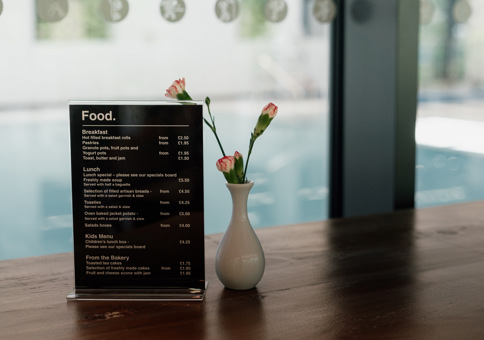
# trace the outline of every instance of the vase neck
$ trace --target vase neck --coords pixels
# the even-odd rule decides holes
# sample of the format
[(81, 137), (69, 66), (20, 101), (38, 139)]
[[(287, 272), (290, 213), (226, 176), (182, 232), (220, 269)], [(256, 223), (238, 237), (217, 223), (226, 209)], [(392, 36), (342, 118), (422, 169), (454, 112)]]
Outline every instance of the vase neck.
[(250, 191), (253, 186), (254, 182), (250, 182), (243, 184), (232, 184), (226, 183), (227, 186), (231, 194), (233, 206), (232, 214), (232, 218), (247, 218), (248, 214), (247, 213), (247, 206), (248, 196)]

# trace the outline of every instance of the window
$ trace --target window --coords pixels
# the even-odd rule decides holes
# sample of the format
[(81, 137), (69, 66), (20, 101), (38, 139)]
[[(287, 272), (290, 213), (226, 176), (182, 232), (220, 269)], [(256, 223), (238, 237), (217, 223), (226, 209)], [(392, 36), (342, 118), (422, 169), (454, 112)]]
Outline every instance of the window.
[[(0, 14), (0, 47), (2, 54), (0, 65), (0, 148), (2, 163), (0, 171), (2, 213), (0, 217), (0, 259), (72, 251), (70, 168), (67, 101), (73, 100), (164, 99), (164, 91), (174, 80), (185, 76), (191, 96), (200, 99), (210, 96), (219, 134), (226, 149), (246, 153), (250, 135), (261, 108), (271, 100), (281, 107), (267, 134), (256, 141), (248, 176), (256, 182), (249, 199), (249, 214), (254, 228), (323, 219), (327, 217), (327, 150), (329, 25), (316, 20), (313, 9), (317, 1), (285, 0), (287, 12), (282, 11), (275, 23), (268, 20), (262, 1), (242, 0), (234, 21), (226, 22), (215, 1), (185, 1), (185, 10), (172, 17), (162, 11), (160, 0), (129, 1), (127, 11), (109, 15), (101, 10), (97, 0), (36, 1), (15, 1), (6, 3)], [(223, 177), (215, 168), (215, 161), (220, 157), (213, 135), (206, 129), (205, 148), (206, 233), (222, 232), (228, 224), (231, 208)], [(42, 12), (48, 4), (58, 5), (53, 12)]]
[(419, 62), (420, 84), (418, 115), (416, 130), (417, 150), (416, 189), (416, 206), (421, 207), (470, 201), (484, 199), (484, 181), (482, 177), (482, 170), (484, 166), (484, 75), (481, 63), (484, 58), (484, 38), (482, 34), (484, 27), (484, 5), (483, 1), (461, 0), (436, 0), (432, 1), (423, 1), (425, 13), (423, 22), (420, 29), (420, 58)]

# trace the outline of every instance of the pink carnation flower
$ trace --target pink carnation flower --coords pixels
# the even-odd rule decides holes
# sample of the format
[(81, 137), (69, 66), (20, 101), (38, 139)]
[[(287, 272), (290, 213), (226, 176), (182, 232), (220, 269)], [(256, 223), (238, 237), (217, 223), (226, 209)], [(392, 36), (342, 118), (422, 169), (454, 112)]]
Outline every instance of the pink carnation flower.
[(235, 160), (234, 156), (225, 156), (217, 161), (216, 164), (217, 169), (222, 172), (227, 173), (234, 169), (235, 164)]
[(181, 78), (183, 79), (175, 80), (173, 83), (166, 91), (165, 97), (176, 99), (182, 100), (187, 99), (191, 99), (185, 89), (185, 78)]
[(278, 107), (272, 103), (269, 103), (263, 108), (261, 113), (255, 126), (253, 136), (254, 140), (260, 136), (267, 128), (273, 119), (277, 114), (278, 110)]
[[(221, 151), (224, 157), (220, 159), (216, 162), (217, 169), (222, 172), (228, 183), (247, 183), (247, 168), (254, 144), (256, 139), (262, 135), (278, 112), (278, 107), (271, 102), (264, 106), (259, 116), (249, 141), (249, 148), (244, 168), (244, 164), (243, 157), (237, 150), (233, 156), (226, 156), (223, 148), (216, 131), (215, 121), (210, 111), (210, 98), (206, 96), (205, 103), (208, 109), (209, 120), (203, 119), (214, 134)], [(166, 90), (166, 97), (183, 101), (192, 99), (185, 89), (185, 78), (181, 78), (174, 81), (172, 85)]]
[(262, 110), (262, 114), (268, 114), (271, 119), (275, 117), (276, 116), (278, 111), (278, 107), (274, 104), (272, 103), (268, 103)]

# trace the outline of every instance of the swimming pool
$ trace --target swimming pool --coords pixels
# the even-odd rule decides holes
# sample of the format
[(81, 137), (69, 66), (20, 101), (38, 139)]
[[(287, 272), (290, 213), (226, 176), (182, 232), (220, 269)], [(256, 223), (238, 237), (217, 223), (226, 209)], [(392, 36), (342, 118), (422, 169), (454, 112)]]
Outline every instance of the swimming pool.
[[(72, 226), (68, 111), (64, 106), (44, 109), (11, 111), (0, 116), (0, 155), (2, 162), (0, 169), (1, 192), (0, 199), (2, 210), (0, 217), (0, 259), (23, 257), (70, 251), (73, 249)], [(297, 120), (280, 117), (271, 124), (270, 131), (258, 140), (251, 157), (249, 177), (256, 182), (248, 202), (249, 217), (254, 228), (324, 219), (327, 215), (327, 135), (323, 130), (327, 125), (327, 116), (319, 113), (300, 115)], [(206, 234), (223, 232), (229, 222), (231, 211), (230, 197), (222, 174), (215, 169), (215, 162), (220, 157), (218, 148), (210, 131), (206, 128), (204, 139), (205, 230)], [(222, 114), (217, 116), (217, 128), (227, 150), (238, 150), (242, 153), (246, 152), (251, 131), (257, 116), (249, 117), (236, 114)]]
[[(69, 139), (69, 126), (66, 106), (42, 109), (16, 110), (0, 113), (0, 205), (0, 260), (69, 251), (73, 250), (72, 231)], [(256, 182), (248, 201), (249, 217), (254, 228), (288, 224), (325, 219), (328, 215), (328, 165), (327, 115), (323, 114), (325, 105), (320, 101), (304, 106), (311, 109), (299, 114), (294, 104), (285, 115), (280, 114), (270, 127), (270, 131), (258, 140), (251, 158), (249, 177)], [(465, 202), (484, 198), (484, 182), (481, 177), (484, 166), (484, 151), (481, 132), (484, 128), (484, 122), (431, 117), (419, 119), (417, 126), (416, 207)], [(205, 234), (223, 232), (229, 222), (231, 211), (230, 195), (224, 184), (225, 179), (215, 168), (215, 162), (220, 157), (218, 147), (210, 131), (206, 129), (204, 143)], [(217, 127), (227, 150), (246, 152), (249, 133), (253, 129), (254, 117), (228, 111), (221, 115), (217, 115)]]

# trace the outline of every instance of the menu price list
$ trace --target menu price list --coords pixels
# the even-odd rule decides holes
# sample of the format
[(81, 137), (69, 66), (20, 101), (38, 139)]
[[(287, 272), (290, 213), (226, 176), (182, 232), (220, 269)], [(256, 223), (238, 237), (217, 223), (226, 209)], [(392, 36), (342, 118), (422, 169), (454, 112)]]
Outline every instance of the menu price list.
[(201, 105), (138, 104), (118, 104), (114, 102), (99, 103), (78, 102), (70, 104), (72, 179), (76, 288), (204, 288), (203, 159), (203, 114)]

